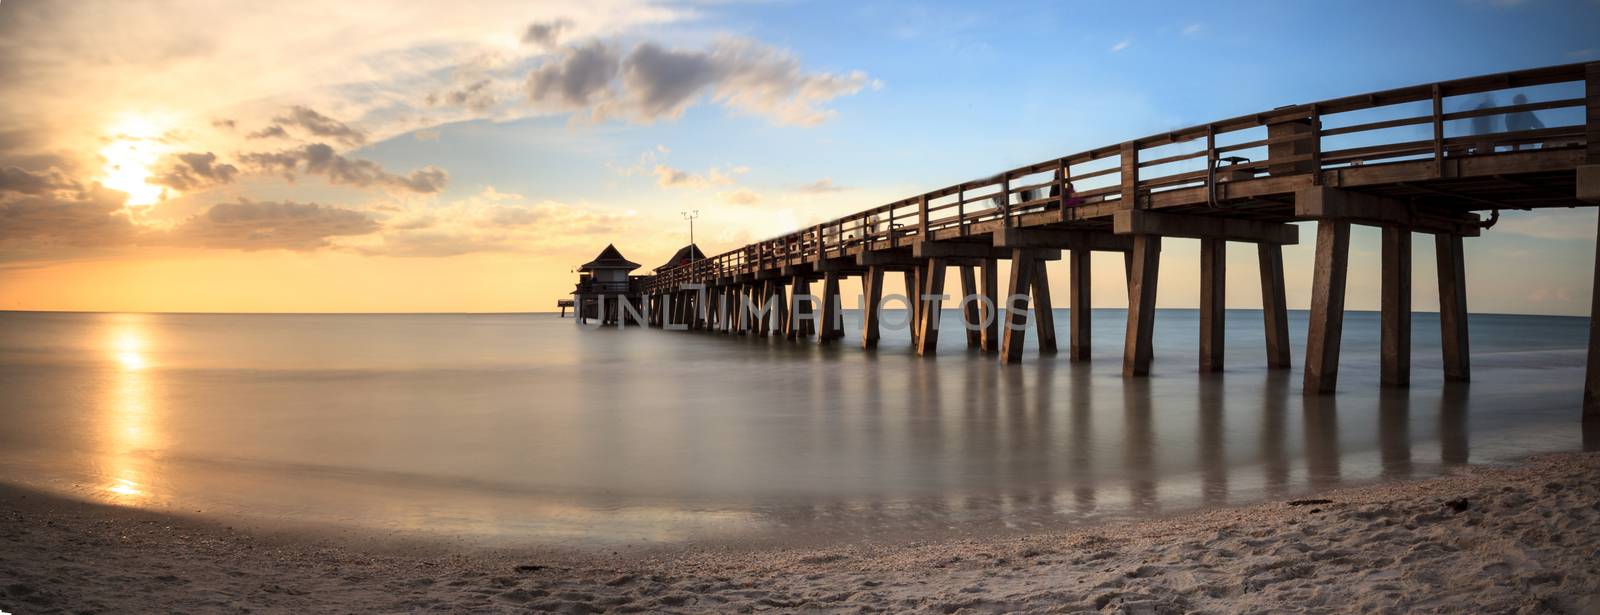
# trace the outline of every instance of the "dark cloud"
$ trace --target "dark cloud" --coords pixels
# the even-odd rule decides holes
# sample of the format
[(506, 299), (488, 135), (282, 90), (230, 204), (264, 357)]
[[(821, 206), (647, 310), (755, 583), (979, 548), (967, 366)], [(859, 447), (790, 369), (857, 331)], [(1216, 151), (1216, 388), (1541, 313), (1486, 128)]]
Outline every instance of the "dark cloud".
[(214, 153), (184, 153), (170, 156), (164, 165), (159, 168), (150, 183), (187, 191), (217, 185), (231, 183), (238, 173), (238, 168), (229, 164), (219, 164)]
[(332, 139), (348, 146), (358, 146), (366, 142), (365, 132), (328, 117), (308, 107), (296, 105), (287, 112), (273, 118), (274, 123), (260, 130), (248, 134), (248, 138), (286, 138), (290, 136), (288, 128), (296, 128), (307, 132), (316, 137)]
[(240, 158), (243, 162), (265, 172), (277, 172), (292, 180), (298, 175), (324, 176), (330, 183), (363, 187), (385, 185), (421, 193), (436, 193), (442, 191), (449, 181), (446, 171), (429, 166), (403, 176), (389, 173), (373, 161), (347, 158), (338, 154), (328, 144), (316, 143), (293, 149), (276, 152), (247, 153)]
[(620, 51), (611, 44), (596, 40), (580, 45), (569, 47), (561, 58), (546, 63), (533, 70), (527, 81), (527, 90), (531, 101), (570, 107), (585, 107), (602, 101), (619, 71)]
[(497, 101), (490, 87), (492, 83), (490, 79), (481, 79), (459, 89), (433, 93), (427, 97), (427, 103), (432, 106), (449, 106), (464, 107), (476, 112), (482, 113), (493, 107)]
[(71, 194), (48, 194), (28, 195), (0, 202), (0, 245), (33, 248), (48, 246), (99, 247), (125, 242), (133, 236), (133, 226), (121, 209), (127, 194), (97, 186)]
[(772, 117), (780, 123), (810, 125), (826, 120), (832, 113), (818, 106), (835, 98), (852, 94), (875, 83), (859, 70), (843, 75), (824, 72), (806, 72), (793, 54), (744, 39), (726, 39), (705, 50), (672, 49), (652, 42), (641, 43), (624, 54), (613, 44), (597, 41), (567, 46), (563, 54), (531, 71), (526, 85), (531, 102), (572, 110), (587, 109), (595, 119), (622, 116), (645, 122), (678, 117), (690, 106), (706, 98), (733, 109)]
[(574, 24), (568, 19), (557, 19), (555, 20), (531, 23), (525, 30), (522, 39), (523, 43), (547, 48), (553, 48), (558, 44), (560, 35)]
[(266, 138), (288, 138), (289, 135), (286, 129), (280, 125), (274, 124), (266, 127), (260, 130), (247, 134), (247, 138), (255, 139)]
[(78, 184), (70, 179), (60, 172), (54, 169), (43, 172), (31, 172), (16, 166), (2, 166), (0, 170), (0, 192), (8, 191), (34, 195), (39, 195), (58, 190), (78, 188)]
[(379, 231), (380, 225), (369, 215), (360, 211), (312, 203), (240, 201), (213, 205), (203, 213), (188, 218), (165, 234), (162, 244), (246, 250), (280, 249), (301, 251), (328, 247), (332, 237), (363, 235)]
[(223, 118), (220, 118), (212, 120), (211, 125), (216, 128), (231, 130), (235, 129), (237, 125), (236, 121), (232, 119)]

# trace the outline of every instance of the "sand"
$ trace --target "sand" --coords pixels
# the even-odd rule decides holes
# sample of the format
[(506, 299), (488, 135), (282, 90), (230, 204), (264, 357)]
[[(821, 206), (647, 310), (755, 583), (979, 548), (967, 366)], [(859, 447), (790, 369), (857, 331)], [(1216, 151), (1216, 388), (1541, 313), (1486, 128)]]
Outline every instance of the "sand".
[(685, 547), (638, 555), (466, 551), (428, 542), (340, 541), (291, 533), (266, 535), (205, 521), (81, 502), (15, 490), (0, 493), (0, 609), (11, 613), (142, 612), (698, 612), (801, 611), (979, 613), (1015, 612), (1222, 613), (1291, 612), (1600, 613), (1600, 453), (1541, 456), (1511, 468), (1470, 468), (1440, 479), (1342, 489), (1316, 495), (1317, 501), (1279, 502), (1020, 537), (952, 540), (867, 547), (761, 550)]

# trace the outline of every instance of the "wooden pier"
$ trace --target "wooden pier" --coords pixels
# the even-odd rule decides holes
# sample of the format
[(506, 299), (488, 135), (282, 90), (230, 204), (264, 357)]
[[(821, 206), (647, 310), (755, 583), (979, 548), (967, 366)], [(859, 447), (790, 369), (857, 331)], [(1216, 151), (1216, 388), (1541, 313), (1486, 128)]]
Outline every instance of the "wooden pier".
[[(1009, 363), (1021, 360), (1031, 300), (1041, 354), (1058, 351), (1045, 268), (1053, 261), (1068, 260), (1071, 303), (1067, 360), (1089, 359), (1090, 255), (1095, 252), (1120, 253), (1127, 271), (1129, 314), (1123, 352), (1125, 377), (1149, 374), (1162, 238), (1200, 239), (1200, 371), (1223, 369), (1225, 255), (1229, 242), (1253, 244), (1259, 258), (1268, 366), (1290, 368), (1282, 247), (1302, 241), (1296, 222), (1315, 222), (1313, 288), (1303, 379), (1307, 395), (1336, 391), (1351, 225), (1381, 227), (1381, 373), (1384, 386), (1408, 387), (1410, 367), (1411, 240), (1414, 233), (1432, 235), (1438, 267), (1445, 377), (1455, 382), (1470, 379), (1464, 252), (1466, 241), (1492, 227), (1501, 211), (1600, 205), (1600, 62), (1549, 67), (1454, 80), (1284, 107), (1092, 149), (919, 194), (660, 272), (641, 281), (650, 325), (833, 342), (844, 336), (835, 321), (842, 278), (861, 277), (866, 299), (860, 342), (865, 349), (878, 345), (884, 276), (899, 271), (917, 299), (909, 307), (913, 343), (921, 356), (935, 354), (947, 269), (957, 267), (962, 295), (986, 298), (958, 305), (965, 322), (989, 322), (980, 332), (947, 327), (966, 336), (967, 345)], [(1600, 328), (1591, 324), (1585, 415), (1600, 417)], [(1575, 95), (1486, 108), (1472, 106), (1486, 95), (1502, 100), (1539, 87)], [(1559, 117), (1577, 121), (1511, 131), (1505, 118)], [(760, 304), (775, 298), (776, 311), (754, 318), (742, 298)], [(821, 306), (802, 300), (816, 280), (822, 282)], [(998, 261), (1010, 260), (1004, 295), (999, 295)], [(819, 331), (793, 315), (821, 311)], [(1461, 130), (1486, 123), (1499, 129)], [(1004, 305), (1003, 315), (983, 313)]]

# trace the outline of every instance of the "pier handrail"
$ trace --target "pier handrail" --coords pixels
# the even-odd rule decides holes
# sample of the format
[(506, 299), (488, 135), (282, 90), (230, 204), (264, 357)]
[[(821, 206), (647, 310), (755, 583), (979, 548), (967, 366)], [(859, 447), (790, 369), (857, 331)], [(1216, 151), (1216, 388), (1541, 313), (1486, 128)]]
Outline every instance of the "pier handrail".
[[(1301, 103), (1148, 136), (1030, 164), (883, 204), (663, 271), (646, 282), (646, 291), (675, 288), (680, 284), (730, 276), (783, 264), (796, 264), (844, 255), (852, 247), (893, 247), (908, 236), (914, 241), (951, 229), (964, 238), (974, 224), (995, 222), (1014, 227), (1024, 214), (1068, 207), (1070, 197), (1076, 206), (1105, 204), (1127, 208), (1148, 208), (1152, 196), (1175, 190), (1200, 189), (1214, 205), (1219, 185), (1261, 176), (1307, 175), (1320, 183), (1323, 170), (1432, 159), (1437, 177), (1443, 175), (1446, 158), (1494, 152), (1494, 147), (1539, 144), (1542, 149), (1583, 149), (1588, 143), (1584, 121), (1539, 129), (1446, 136), (1446, 123), (1483, 117), (1586, 107), (1585, 96), (1445, 112), (1445, 99), (1577, 81), (1581, 93), (1587, 73), (1600, 63), (1574, 63), (1429, 83), (1309, 103)], [(1325, 126), (1361, 112), (1429, 102), (1428, 113)], [(1431, 138), (1398, 140), (1382, 132), (1431, 125)], [(1349, 143), (1325, 151), (1326, 140)], [(1193, 151), (1167, 151), (1197, 144)], [(1228, 166), (1219, 166), (1225, 155), (1233, 159)]]

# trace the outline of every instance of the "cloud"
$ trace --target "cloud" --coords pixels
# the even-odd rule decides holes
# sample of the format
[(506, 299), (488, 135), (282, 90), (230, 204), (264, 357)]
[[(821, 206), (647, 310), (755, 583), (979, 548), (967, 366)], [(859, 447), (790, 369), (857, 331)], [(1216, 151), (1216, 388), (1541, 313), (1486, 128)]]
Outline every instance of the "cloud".
[(530, 73), (527, 82), (527, 92), (530, 100), (537, 103), (551, 104), (561, 108), (585, 108), (604, 99), (619, 70), (620, 52), (613, 44), (595, 40), (580, 45), (568, 47), (559, 59), (541, 65)]
[(736, 182), (734, 176), (748, 172), (748, 167), (742, 166), (735, 167), (726, 173), (716, 167), (711, 168), (708, 173), (704, 176), (673, 168), (663, 164), (656, 164), (653, 172), (657, 179), (657, 185), (666, 188), (677, 188), (698, 189), (716, 185), (730, 185)]
[(274, 127), (282, 129), (290, 127), (298, 127), (317, 137), (334, 139), (348, 146), (358, 146), (366, 141), (366, 133), (322, 114), (306, 106), (295, 105), (286, 113), (276, 116)]
[(622, 118), (644, 123), (679, 118), (690, 107), (705, 99), (734, 110), (767, 117), (779, 124), (814, 125), (829, 119), (835, 113), (820, 105), (880, 84), (859, 70), (844, 74), (805, 71), (795, 55), (745, 38), (727, 38), (704, 50), (670, 49), (652, 41), (639, 44), (624, 55), (616, 44), (597, 40), (567, 47), (560, 57), (539, 66), (530, 73), (526, 88), (531, 102), (569, 111), (587, 111), (591, 120)]
[(133, 235), (134, 228), (122, 207), (127, 194), (95, 186), (69, 195), (49, 194), (30, 194), (0, 202), (0, 245), (28, 248), (50, 246), (99, 247), (123, 242)]
[(1115, 53), (1123, 51), (1131, 45), (1131, 39), (1125, 39), (1116, 43), (1110, 47), (1109, 52)]
[(536, 22), (529, 25), (525, 30), (521, 40), (525, 44), (533, 45), (548, 49), (555, 47), (562, 32), (570, 28), (573, 24), (570, 20), (563, 18), (546, 21)]
[(1585, 48), (1568, 52), (1567, 55), (1572, 58), (1577, 59), (1584, 59), (1596, 57), (1600, 57), (1600, 49), (1592, 48)]
[(481, 252), (527, 252), (561, 246), (588, 246), (624, 231), (623, 226), (632, 216), (632, 212), (613, 212), (554, 201), (530, 203), (522, 195), (499, 192), (487, 186), (480, 194), (414, 215), (397, 216), (386, 223), (382, 233), (367, 238), (352, 247), (363, 254), (408, 257), (442, 257)]
[(1192, 36), (1201, 32), (1206, 28), (1205, 24), (1200, 22), (1195, 22), (1186, 25), (1181, 29), (1181, 34), (1188, 36)]
[(236, 129), (237, 124), (236, 120), (223, 118), (218, 118), (211, 121), (211, 125), (216, 128), (230, 130)]
[(486, 77), (475, 81), (461, 88), (428, 94), (427, 103), (431, 106), (438, 106), (445, 105), (465, 108), (480, 113), (486, 112), (495, 105), (498, 101), (491, 87), (492, 81)]
[(843, 191), (849, 188), (834, 185), (831, 179), (825, 178), (800, 186), (796, 189), (799, 193), (818, 194)]
[(238, 169), (230, 164), (218, 164), (216, 155), (210, 152), (202, 153), (181, 153), (170, 157), (165, 164), (148, 182), (155, 185), (164, 185), (178, 190), (189, 191), (210, 186), (231, 183), (238, 173)]
[(259, 130), (247, 134), (247, 138), (253, 139), (272, 138), (290, 138), (287, 131), (282, 125), (273, 124)]
[(725, 202), (738, 205), (753, 205), (760, 202), (761, 198), (759, 194), (746, 189), (740, 189), (735, 191), (719, 193), (719, 197)]
[(278, 202), (257, 202), (242, 200), (238, 202), (214, 204), (203, 213), (188, 218), (165, 234), (162, 243), (175, 245), (246, 250), (277, 249), (303, 251), (329, 247), (331, 238), (370, 234), (379, 230), (380, 224), (368, 214), (360, 211), (310, 203)]
[(54, 169), (39, 173), (31, 172), (16, 166), (5, 166), (0, 168), (0, 191), (8, 191), (34, 195), (40, 195), (57, 190), (68, 189), (75, 189), (79, 186), (60, 172)]
[(243, 162), (265, 172), (279, 172), (292, 181), (298, 174), (324, 176), (330, 183), (360, 187), (383, 185), (425, 194), (441, 192), (448, 182), (448, 175), (444, 170), (429, 166), (404, 176), (388, 173), (379, 164), (367, 160), (346, 158), (334, 152), (331, 146), (319, 142), (299, 148), (274, 152), (247, 153), (240, 158)]

